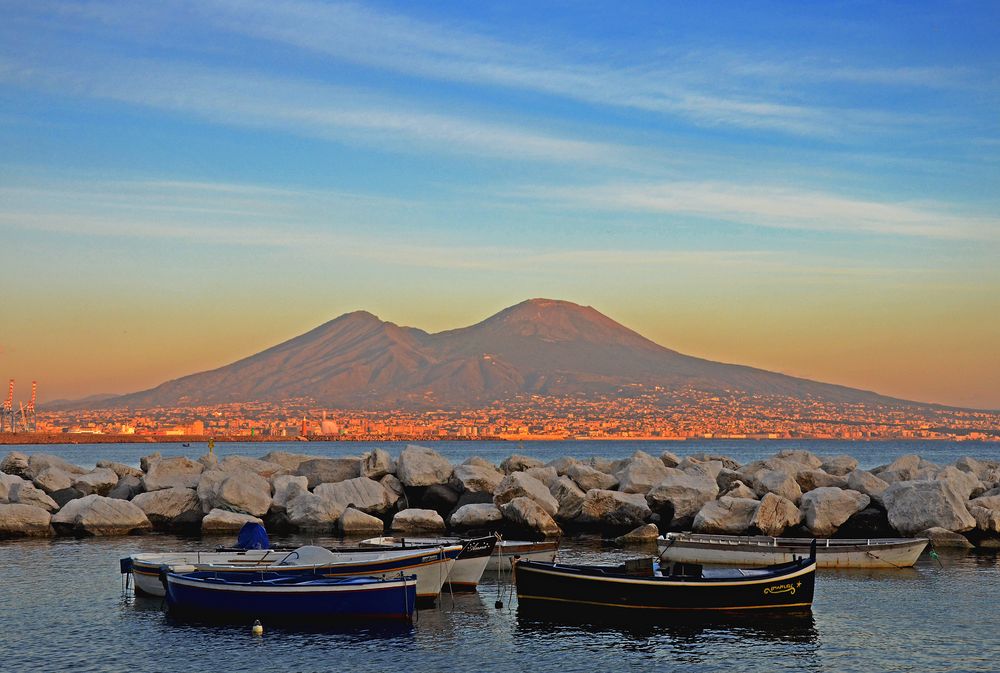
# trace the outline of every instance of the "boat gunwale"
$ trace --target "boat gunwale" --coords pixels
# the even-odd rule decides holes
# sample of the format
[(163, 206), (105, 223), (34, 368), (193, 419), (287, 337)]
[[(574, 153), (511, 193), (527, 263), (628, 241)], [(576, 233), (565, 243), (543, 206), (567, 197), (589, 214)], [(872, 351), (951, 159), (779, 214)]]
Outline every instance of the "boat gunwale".
[(790, 579), (815, 572), (816, 568), (816, 559), (801, 559), (769, 568), (772, 572), (764, 576), (756, 575), (741, 579), (734, 577), (709, 578), (701, 577), (691, 577), (687, 578), (667, 576), (653, 577), (630, 576), (623, 574), (600, 574), (585, 570), (586, 566), (577, 566), (531, 561), (516, 561), (515, 566), (515, 574), (524, 567), (528, 572), (532, 572), (585, 581), (610, 582), (641, 585), (715, 588), (722, 586), (743, 586), (770, 583)]

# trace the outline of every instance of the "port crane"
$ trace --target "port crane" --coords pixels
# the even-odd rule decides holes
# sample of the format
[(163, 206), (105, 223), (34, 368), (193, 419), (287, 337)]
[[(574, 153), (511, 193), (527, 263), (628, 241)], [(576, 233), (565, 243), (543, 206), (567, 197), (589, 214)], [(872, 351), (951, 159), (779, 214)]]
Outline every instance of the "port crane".
[(26, 405), (23, 401), (18, 403), (18, 410), (14, 409), (14, 395), (15, 381), (12, 377), (9, 381), (7, 397), (0, 408), (0, 432), (16, 433), (21, 432), (37, 432), (36, 400), (37, 396), (37, 381), (32, 381), (31, 397)]
[(8, 395), (0, 410), (0, 432), (14, 432), (15, 419), (13, 409), (13, 400), (15, 381), (12, 377), (9, 381)]

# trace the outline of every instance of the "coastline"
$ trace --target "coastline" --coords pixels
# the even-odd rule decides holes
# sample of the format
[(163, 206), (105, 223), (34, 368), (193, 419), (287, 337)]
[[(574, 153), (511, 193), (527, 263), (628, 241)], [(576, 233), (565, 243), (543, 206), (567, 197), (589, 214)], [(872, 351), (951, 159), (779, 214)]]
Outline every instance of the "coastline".
[(823, 437), (679, 437), (634, 436), (620, 437), (581, 437), (556, 435), (480, 436), (442, 436), (429, 438), (422, 435), (394, 435), (389, 437), (378, 435), (341, 436), (335, 435), (296, 436), (202, 435), (159, 435), (32, 433), (0, 433), (0, 446), (28, 446), (94, 444), (199, 444), (211, 441), (218, 443), (287, 443), (291, 442), (314, 443), (407, 442), (435, 443), (466, 442), (638, 442), (657, 442), (683, 444), (741, 441), (765, 442), (846, 442), (860, 444), (902, 441), (933, 444), (956, 442), (975, 444), (1000, 444), (1000, 438), (960, 440), (952, 438), (912, 438), (878, 437), (848, 439)]

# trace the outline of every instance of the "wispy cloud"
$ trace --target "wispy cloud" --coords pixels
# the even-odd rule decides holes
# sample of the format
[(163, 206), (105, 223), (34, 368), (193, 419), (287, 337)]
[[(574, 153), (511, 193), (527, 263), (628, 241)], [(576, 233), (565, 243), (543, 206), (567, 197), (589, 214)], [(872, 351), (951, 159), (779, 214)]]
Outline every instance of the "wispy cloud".
[(1000, 240), (1000, 219), (988, 216), (969, 215), (956, 212), (953, 205), (937, 202), (889, 202), (860, 199), (825, 192), (766, 185), (679, 181), (659, 184), (611, 184), (580, 187), (528, 187), (521, 190), (520, 194), (534, 199), (569, 207), (685, 215), (772, 228), (858, 233), (964, 240)]
[(126, 59), (104, 60), (93, 57), (67, 65), (21, 64), (8, 57), (0, 60), (0, 82), (41, 89), (55, 93), (114, 101), (195, 116), (219, 124), (268, 129), (348, 143), (356, 142), (393, 149), (468, 154), (511, 160), (612, 163), (626, 160), (627, 148), (604, 143), (575, 139), (516, 126), (426, 110), (408, 100), (382, 96), (354, 88), (332, 86), (312, 81), (267, 76), (252, 72), (193, 66), (153, 60)]
[[(285, 190), (251, 184), (156, 181), (115, 181), (103, 184), (96, 182), (29, 188), (7, 187), (0, 190), (0, 198), (16, 207), (0, 211), (0, 227), (10, 230), (44, 231), (79, 237), (140, 241), (176, 241), (191, 245), (293, 252), (298, 255), (365, 260), (390, 266), (452, 270), (562, 272), (572, 269), (671, 268), (705, 269), (709, 268), (780, 274), (878, 276), (886, 270), (831, 260), (791, 261), (781, 252), (766, 250), (560, 247), (534, 246), (523, 243), (494, 244), (403, 240), (365, 228), (365, 222), (339, 218), (317, 222), (316, 211), (340, 212), (339, 199), (367, 201), (375, 207), (381, 197), (361, 194), (335, 195), (305, 190)], [(234, 203), (250, 202), (263, 213), (256, 218), (226, 217), (226, 211), (233, 209)], [(145, 208), (145, 204), (175, 199), (191, 205), (184, 209)], [(893, 273), (906, 272), (895, 266)]]
[[(236, 33), (296, 47), (357, 64), (446, 81), (517, 88), (555, 95), (591, 104), (629, 108), (681, 117), (702, 125), (770, 129), (794, 134), (829, 137), (897, 129), (903, 123), (921, 123), (921, 116), (911, 114), (885, 119), (870, 110), (803, 102), (801, 93), (794, 98), (778, 95), (770, 82), (845, 82), (893, 86), (931, 87), (952, 86), (959, 80), (954, 69), (912, 66), (867, 68), (809, 59), (799, 66), (749, 59), (746, 54), (730, 59), (711, 54), (690, 55), (679, 49), (614, 65), (591, 55), (560, 53), (549, 47), (515, 44), (463, 26), (432, 24), (411, 17), (351, 4), (290, 0), (282, 2), (207, 0), (198, 6), (208, 19)], [(787, 60), (798, 63), (804, 60), (798, 55)]]

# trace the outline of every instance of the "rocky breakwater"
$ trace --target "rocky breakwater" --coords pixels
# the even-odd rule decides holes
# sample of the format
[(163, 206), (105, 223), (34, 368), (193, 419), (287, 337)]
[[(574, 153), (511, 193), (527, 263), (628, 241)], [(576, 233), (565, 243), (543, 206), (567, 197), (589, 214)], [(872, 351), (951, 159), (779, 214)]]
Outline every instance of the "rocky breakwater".
[(263, 522), (270, 530), (295, 530), (344, 535), (373, 534), (386, 530), (411, 534), (497, 530), (513, 536), (547, 537), (587, 530), (627, 541), (651, 539), (657, 531), (684, 530), (711, 533), (835, 537), (930, 536), (937, 545), (1000, 547), (1000, 462), (963, 458), (941, 466), (911, 454), (870, 470), (861, 470), (851, 456), (822, 458), (803, 450), (783, 450), (768, 458), (743, 465), (726, 456), (698, 453), (681, 458), (668, 451), (656, 457), (639, 450), (624, 460), (558, 458), (549, 462), (514, 454), (498, 465), (475, 456), (455, 466), (431, 448), (411, 444), (395, 459), (381, 448), (358, 456), (330, 458), (273, 451), (260, 458), (203, 456), (199, 458), (145, 456), (138, 468), (103, 461), (90, 471), (53, 456), (12, 452), (0, 464), (0, 536), (81, 535), (120, 535), (155, 530), (233, 533), (248, 521)]

